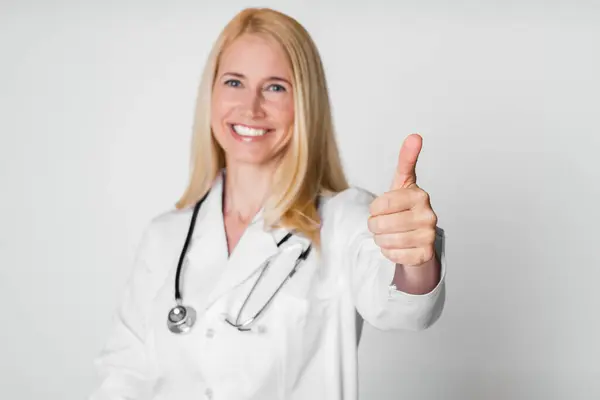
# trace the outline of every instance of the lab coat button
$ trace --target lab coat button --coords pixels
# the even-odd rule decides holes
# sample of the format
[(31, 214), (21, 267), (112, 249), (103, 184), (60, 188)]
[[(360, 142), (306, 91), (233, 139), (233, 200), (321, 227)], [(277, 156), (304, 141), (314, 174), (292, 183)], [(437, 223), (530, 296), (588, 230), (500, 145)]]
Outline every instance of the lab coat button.
[(208, 338), (212, 338), (214, 335), (214, 330), (209, 328), (209, 329), (206, 330), (205, 336)]
[(213, 395), (213, 393), (212, 389), (208, 388), (205, 391), (205, 397), (208, 399), (212, 399)]

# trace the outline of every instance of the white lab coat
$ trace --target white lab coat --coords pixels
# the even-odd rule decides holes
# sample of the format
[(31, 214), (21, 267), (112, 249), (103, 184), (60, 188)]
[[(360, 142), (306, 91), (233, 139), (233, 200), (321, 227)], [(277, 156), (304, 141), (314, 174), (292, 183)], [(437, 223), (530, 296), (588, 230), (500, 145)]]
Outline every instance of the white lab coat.
[[(199, 213), (182, 274), (182, 302), (197, 309), (198, 317), (192, 331), (184, 335), (171, 334), (166, 325), (168, 311), (174, 306), (174, 279), (177, 262), (188, 230), (192, 209), (169, 211), (154, 218), (146, 229), (108, 341), (95, 363), (102, 381), (91, 396), (90, 400), (172, 400), (205, 399), (239, 400), (246, 399), (357, 399), (357, 347), (363, 320), (382, 330), (397, 329), (419, 330), (428, 327), (438, 319), (443, 307), (445, 266), (442, 246), (436, 246), (442, 262), (442, 280), (429, 294), (409, 295), (390, 287), (396, 266), (382, 255), (367, 227), (370, 203), (375, 196), (365, 190), (352, 188), (322, 201), (320, 211), (323, 223), (321, 232), (322, 252), (313, 251), (297, 272), (283, 287), (250, 332), (241, 332), (224, 322), (225, 316), (235, 317), (257, 276), (258, 268), (265, 259), (278, 251), (276, 243), (287, 232), (281, 229), (264, 231), (261, 211), (256, 215), (229, 258), (222, 216), (222, 177), (218, 176)], [(283, 252), (264, 277), (247, 306), (244, 319), (258, 309), (290, 270), (306, 239), (295, 236), (282, 245)]]

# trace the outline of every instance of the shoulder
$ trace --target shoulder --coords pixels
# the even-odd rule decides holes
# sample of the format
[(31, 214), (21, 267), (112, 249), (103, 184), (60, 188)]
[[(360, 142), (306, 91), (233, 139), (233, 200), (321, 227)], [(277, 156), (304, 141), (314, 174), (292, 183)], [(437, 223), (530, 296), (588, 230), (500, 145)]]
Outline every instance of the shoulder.
[(169, 250), (171, 245), (180, 244), (185, 240), (191, 216), (194, 208), (190, 207), (183, 209), (171, 209), (156, 214), (149, 220), (144, 228), (141, 239), (138, 245), (138, 256), (148, 260), (160, 260), (171, 253)]
[(371, 202), (376, 198), (376, 195), (369, 191), (363, 188), (353, 186), (341, 192), (329, 196), (325, 196), (323, 202), (323, 219), (331, 218), (342, 215), (346, 216), (349, 214), (368, 214)]
[(172, 234), (180, 231), (181, 225), (188, 225), (193, 211), (192, 206), (184, 209), (171, 209), (157, 214), (151, 218), (146, 227), (146, 234), (153, 236), (172, 236)]

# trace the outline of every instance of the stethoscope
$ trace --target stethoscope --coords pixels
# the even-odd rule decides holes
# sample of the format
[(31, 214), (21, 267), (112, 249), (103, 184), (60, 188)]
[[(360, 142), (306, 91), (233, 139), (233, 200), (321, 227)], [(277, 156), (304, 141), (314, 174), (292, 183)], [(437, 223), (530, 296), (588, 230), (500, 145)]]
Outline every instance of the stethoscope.
[[(193, 327), (197, 317), (197, 314), (194, 308), (188, 305), (183, 305), (180, 287), (180, 280), (182, 267), (195, 226), (197, 215), (201, 205), (208, 195), (208, 191), (197, 203), (194, 208), (186, 239), (183, 246), (178, 262), (175, 279), (175, 296), (176, 306), (171, 309), (168, 314), (167, 323), (168, 328), (172, 333), (181, 334), (189, 332)], [(272, 262), (281, 252), (281, 251), (265, 260), (260, 267), (261, 271), (258, 277), (240, 308), (234, 321), (231, 321), (229, 317), (224, 320), (230, 325), (242, 332), (251, 330), (251, 326), (263, 312), (283, 286), (296, 272), (301, 263), (307, 258), (313, 245), (309, 244), (307, 248), (302, 251), (296, 260), (293, 268), (282, 282), (261, 308), (251, 317), (240, 322), (241, 315), (252, 294), (260, 281)], [(277, 244), (278, 248), (289, 239), (293, 236), (289, 231)]]

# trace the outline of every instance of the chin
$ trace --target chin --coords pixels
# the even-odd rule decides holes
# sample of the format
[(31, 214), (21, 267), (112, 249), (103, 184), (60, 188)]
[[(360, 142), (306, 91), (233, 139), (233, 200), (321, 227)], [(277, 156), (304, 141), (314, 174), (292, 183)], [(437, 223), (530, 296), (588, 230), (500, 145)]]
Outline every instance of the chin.
[(245, 154), (233, 153), (225, 151), (227, 165), (235, 164), (236, 165), (241, 165), (261, 167), (272, 165), (276, 163), (277, 157), (266, 155), (254, 155), (246, 153)]
[(261, 167), (265, 167), (276, 166), (280, 160), (284, 150), (280, 150), (267, 146), (259, 146), (252, 148), (244, 144), (241, 144), (236, 141), (226, 140), (220, 141), (225, 154), (227, 165), (235, 164), (236, 165), (241, 165)]

